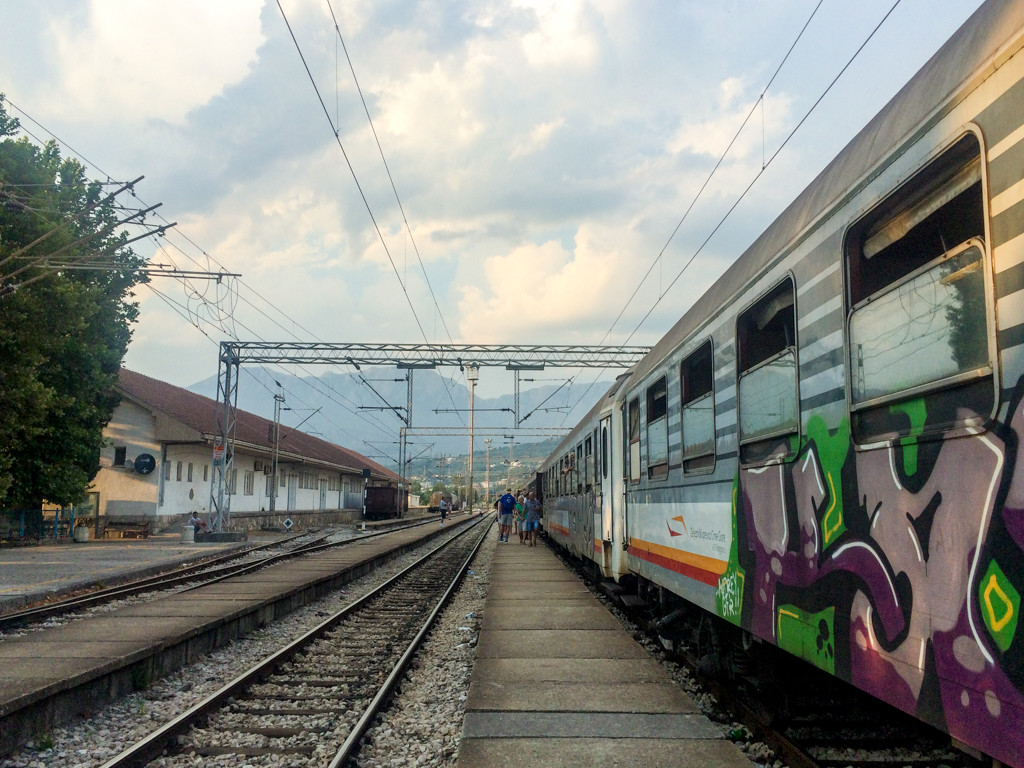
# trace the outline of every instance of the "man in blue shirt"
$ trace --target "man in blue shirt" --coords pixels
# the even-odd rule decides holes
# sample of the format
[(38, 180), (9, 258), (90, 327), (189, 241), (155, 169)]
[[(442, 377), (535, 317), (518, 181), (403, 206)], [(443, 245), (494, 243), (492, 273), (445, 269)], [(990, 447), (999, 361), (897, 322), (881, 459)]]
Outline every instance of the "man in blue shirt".
[(515, 510), (516, 500), (511, 492), (511, 488), (507, 488), (505, 493), (499, 499), (498, 505), (500, 514), (499, 541), (508, 542), (508, 537), (511, 529), (513, 516)]

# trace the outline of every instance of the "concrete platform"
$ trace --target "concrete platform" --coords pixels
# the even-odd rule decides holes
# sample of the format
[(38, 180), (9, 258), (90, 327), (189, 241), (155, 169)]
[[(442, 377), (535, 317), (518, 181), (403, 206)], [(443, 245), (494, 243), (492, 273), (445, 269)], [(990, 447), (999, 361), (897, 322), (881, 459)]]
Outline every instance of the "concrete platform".
[(749, 760), (671, 679), (665, 669), (645, 651), (546, 546), (526, 547), (513, 543), (496, 545), (492, 577), (484, 609), (457, 763), (458, 768), (614, 767), (641, 766), (648, 768), (750, 768)]
[(18, 610), (28, 605), (98, 585), (111, 586), (153, 575), (251, 546), (272, 539), (254, 539), (248, 543), (228, 542), (201, 544), (183, 543), (179, 532), (154, 535), (144, 539), (105, 539), (0, 549), (0, 613)]
[[(141, 539), (91, 539), (86, 542), (62, 541), (0, 549), (0, 613), (14, 612), (30, 605), (100, 585), (109, 587), (165, 572), (235, 551), (239, 551), (285, 538), (283, 533), (250, 533), (247, 542), (227, 541), (215, 534), (206, 542), (183, 542), (180, 528)], [(368, 521), (365, 525), (367, 533), (379, 532), (405, 523), (436, 520), (437, 516), (423, 513), (396, 520)], [(465, 516), (457, 515), (452, 520), (462, 520)], [(354, 537), (358, 526), (352, 526)]]

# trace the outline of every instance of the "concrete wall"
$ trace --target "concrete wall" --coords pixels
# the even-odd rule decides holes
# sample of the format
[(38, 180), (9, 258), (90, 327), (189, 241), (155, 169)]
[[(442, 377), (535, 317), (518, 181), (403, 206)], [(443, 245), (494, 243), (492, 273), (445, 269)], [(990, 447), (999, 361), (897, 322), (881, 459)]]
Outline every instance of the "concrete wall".
[[(125, 399), (115, 411), (114, 415), (104, 433), (108, 443), (101, 451), (99, 472), (94, 480), (92, 490), (99, 492), (99, 514), (104, 515), (126, 515), (149, 516), (157, 514), (157, 505), (159, 478), (160, 443), (156, 440), (153, 417), (149, 411)], [(141, 475), (121, 466), (114, 466), (115, 450), (119, 447), (124, 447), (126, 458), (132, 460), (142, 453), (153, 455), (158, 461), (157, 470), (148, 475)]]

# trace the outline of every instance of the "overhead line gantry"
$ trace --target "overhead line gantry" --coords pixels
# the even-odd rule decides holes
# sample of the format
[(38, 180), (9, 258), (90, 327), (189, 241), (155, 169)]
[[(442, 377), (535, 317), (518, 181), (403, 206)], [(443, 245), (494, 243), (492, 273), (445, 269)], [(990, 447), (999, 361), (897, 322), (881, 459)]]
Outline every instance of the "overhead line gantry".
[(404, 484), (407, 434), (412, 428), (413, 371), (457, 365), (459, 368), (502, 367), (515, 373), (515, 421), (519, 427), (519, 375), (521, 371), (536, 371), (548, 368), (628, 368), (637, 363), (651, 348), (643, 346), (433, 344), (307, 343), (252, 341), (222, 341), (219, 350), (217, 399), (219, 404), (214, 442), (214, 456), (210, 506), (215, 530), (225, 530), (230, 524), (230, 494), (225, 493), (233, 459), (239, 373), (242, 363), (315, 365), (320, 364), (363, 366), (392, 366), (407, 370), (407, 405), (400, 436), (399, 473)]

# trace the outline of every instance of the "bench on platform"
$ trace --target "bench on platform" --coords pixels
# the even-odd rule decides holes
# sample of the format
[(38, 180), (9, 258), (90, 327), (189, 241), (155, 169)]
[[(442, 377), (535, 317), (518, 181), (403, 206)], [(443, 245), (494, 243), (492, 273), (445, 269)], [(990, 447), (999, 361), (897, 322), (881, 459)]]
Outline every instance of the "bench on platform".
[(150, 534), (150, 521), (145, 521), (141, 522), (128, 520), (113, 520), (107, 519), (104, 524), (103, 538), (131, 538), (140, 539), (147, 538)]

